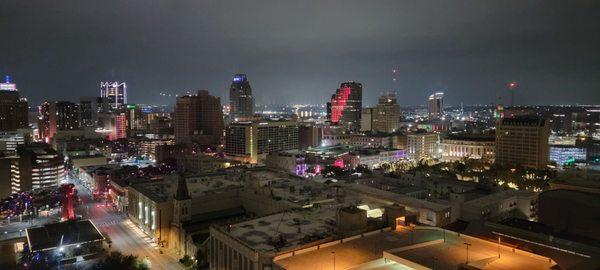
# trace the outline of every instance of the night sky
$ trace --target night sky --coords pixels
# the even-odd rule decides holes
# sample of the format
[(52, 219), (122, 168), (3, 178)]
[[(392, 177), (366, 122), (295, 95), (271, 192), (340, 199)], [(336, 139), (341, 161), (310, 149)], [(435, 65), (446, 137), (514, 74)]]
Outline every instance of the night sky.
[[(361, 1), (160, 1), (156, 0), (86, 1), (46, 1), (1, 0), (0, 5), (0, 74), (10, 74), (20, 90), (34, 105), (45, 99), (77, 101), (80, 96), (98, 96), (100, 80), (125, 80), (129, 86), (129, 101), (136, 103), (173, 103), (175, 99), (158, 96), (160, 92), (181, 93), (190, 90), (206, 89), (225, 100), (233, 73), (247, 73), (258, 103), (274, 104), (289, 103), (324, 103), (343, 80), (363, 82), (365, 104), (373, 104), (382, 92), (395, 88), (401, 105), (423, 104), (432, 91), (445, 91), (447, 104), (486, 104), (510, 101), (505, 85), (513, 79), (521, 84), (516, 97), (518, 104), (600, 104), (600, 1)], [(397, 83), (392, 83), (391, 69), (398, 68)]]

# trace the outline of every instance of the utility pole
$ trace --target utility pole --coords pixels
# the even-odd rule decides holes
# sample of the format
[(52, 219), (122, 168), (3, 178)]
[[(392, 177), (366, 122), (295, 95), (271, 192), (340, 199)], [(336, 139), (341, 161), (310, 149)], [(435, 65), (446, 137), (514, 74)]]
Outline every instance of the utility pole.
[(466, 246), (466, 264), (468, 264), (469, 260), (468, 254), (469, 248), (469, 246), (473, 245), (471, 244), (466, 242), (462, 243)]

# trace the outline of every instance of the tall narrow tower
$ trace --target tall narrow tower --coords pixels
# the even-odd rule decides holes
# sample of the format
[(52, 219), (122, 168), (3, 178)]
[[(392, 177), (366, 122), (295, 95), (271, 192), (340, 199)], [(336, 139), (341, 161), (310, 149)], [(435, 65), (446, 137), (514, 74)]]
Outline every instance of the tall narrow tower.
[(7, 75), (4, 82), (0, 82), (0, 131), (13, 131), (22, 128), (27, 128), (28, 124), (28, 103), (26, 99), (20, 97), (15, 83), (11, 82), (10, 76)]
[(247, 78), (245, 74), (236, 74), (233, 79), (230, 89), (230, 117), (233, 121), (252, 118), (254, 114), (254, 99), (252, 93), (252, 89)]
[(184, 254), (186, 249), (185, 240), (185, 233), (183, 229), (183, 224), (191, 219), (191, 214), (192, 200), (189, 194), (185, 177), (182, 172), (178, 176), (177, 190), (173, 199), (173, 219), (171, 225), (171, 234), (169, 244), (174, 249), (180, 254)]
[(429, 96), (428, 101), (428, 111), (429, 117), (430, 119), (434, 119), (441, 118), (443, 115), (443, 108), (444, 104), (443, 100), (444, 94), (443, 92), (437, 92)]

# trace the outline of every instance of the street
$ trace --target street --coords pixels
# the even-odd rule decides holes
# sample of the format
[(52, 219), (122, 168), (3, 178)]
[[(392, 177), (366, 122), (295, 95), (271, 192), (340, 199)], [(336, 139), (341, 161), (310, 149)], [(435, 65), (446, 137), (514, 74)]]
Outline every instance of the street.
[(126, 255), (132, 254), (143, 260), (149, 260), (151, 269), (182, 269), (175, 256), (165, 253), (160, 255), (158, 247), (152, 240), (131, 222), (125, 213), (121, 213), (117, 211), (110, 205), (106, 206), (104, 202), (100, 202), (93, 200), (91, 191), (84, 187), (78, 179), (70, 177), (69, 182), (74, 184), (83, 203), (75, 209), (76, 214), (81, 215), (85, 219), (90, 219), (95, 224), (105, 237), (111, 241), (111, 250), (117, 250)]
[[(160, 253), (159, 248), (142, 230), (134, 225), (129, 219), (125, 213), (118, 212), (110, 205), (106, 205), (104, 201), (94, 201), (90, 190), (83, 186), (79, 179), (75, 178), (69, 178), (68, 182), (74, 184), (82, 203), (74, 208), (76, 216), (80, 216), (84, 219), (90, 219), (105, 237), (112, 242), (109, 251), (120, 251), (125, 255), (132, 254), (145, 261), (150, 265), (151, 269), (182, 269), (178, 262), (178, 258), (174, 254), (168, 253), (165, 249), (163, 254)], [(60, 207), (52, 209), (51, 215), (46, 216), (42, 216), (32, 219), (27, 216), (23, 216), (22, 220), (18, 217), (10, 219), (10, 223), (7, 221), (0, 225), (0, 240), (26, 236), (25, 228), (36, 227), (49, 223), (56, 222), (60, 219)]]

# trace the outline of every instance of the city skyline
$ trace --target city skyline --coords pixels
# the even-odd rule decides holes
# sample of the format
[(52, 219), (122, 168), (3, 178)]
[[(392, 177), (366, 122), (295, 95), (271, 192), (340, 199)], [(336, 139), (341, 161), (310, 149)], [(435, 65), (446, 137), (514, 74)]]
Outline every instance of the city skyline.
[(349, 269), (364, 270), (425, 269), (590, 269), (600, 269), (600, 202), (600, 37), (600, 2), (519, 1), (313, 1), (139, 1), (6, 1), (0, 2), (0, 240), (0, 269), (259, 270)]
[[(130, 100), (135, 103), (174, 104), (174, 98), (165, 99), (160, 93), (182, 94), (188, 91), (206, 89), (223, 100), (228, 100), (229, 85), (234, 74), (245, 73), (251, 78), (256, 104), (310, 103), (323, 105), (341, 81), (356, 81), (364, 84), (364, 104), (375, 104), (381, 93), (397, 90), (399, 105), (424, 105), (429, 94), (439, 91), (446, 92), (446, 103), (452, 105), (509, 103), (511, 97), (506, 85), (513, 80), (519, 82), (515, 104), (590, 104), (600, 99), (597, 61), (600, 55), (595, 49), (600, 41), (593, 33), (599, 32), (598, 4), (579, 2), (564, 6), (557, 2), (540, 5), (533, 3), (454, 3), (434, 2), (419, 4), (392, 2), (374, 5), (361, 3), (333, 4), (297, 4), (272, 2), (222, 3), (214, 4), (157, 2), (140, 6), (134, 1), (112, 5), (100, 5), (92, 3), (64, 2), (59, 4), (3, 2), (0, 13), (5, 20), (0, 26), (5, 39), (11, 41), (0, 44), (4, 57), (0, 67), (0, 74), (10, 74), (24, 96), (34, 105), (46, 100), (66, 100), (73, 91), (89, 97), (97, 93), (100, 81), (124, 81), (128, 83)], [(397, 69), (395, 84), (392, 79), (392, 69)], [(238, 16), (240, 20), (227, 20), (232, 16)], [(114, 20), (100, 20), (110, 15)]]

